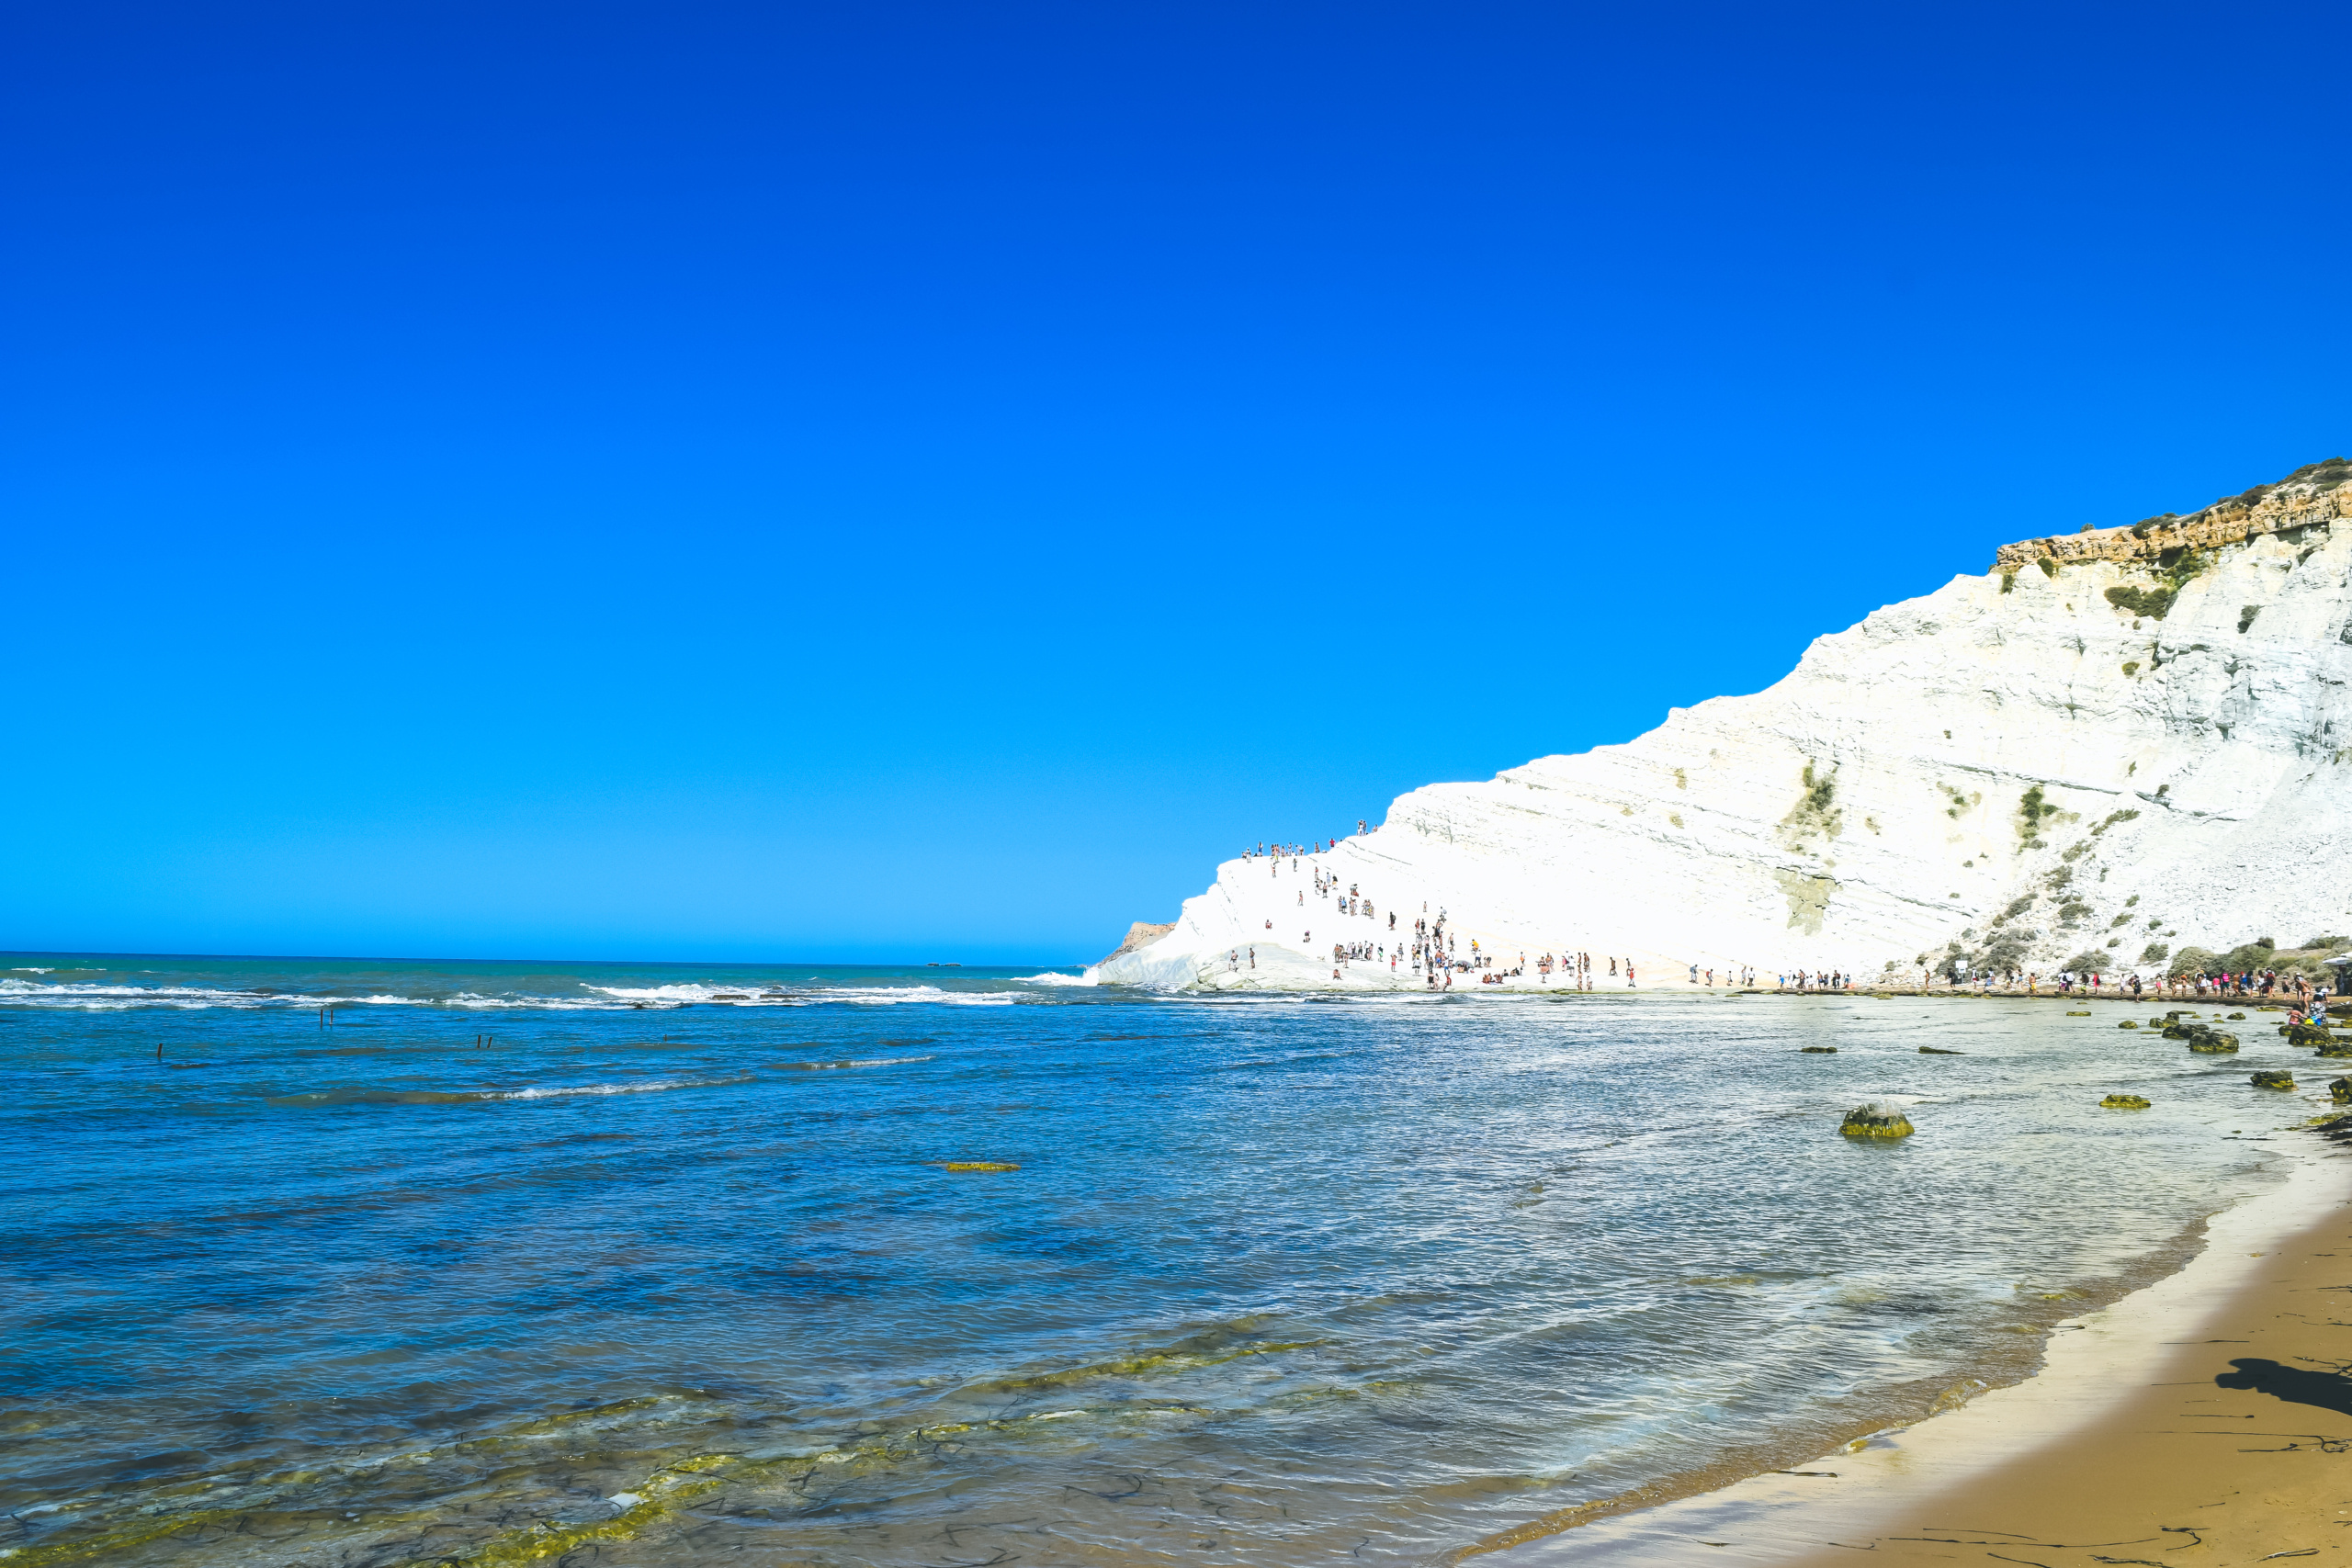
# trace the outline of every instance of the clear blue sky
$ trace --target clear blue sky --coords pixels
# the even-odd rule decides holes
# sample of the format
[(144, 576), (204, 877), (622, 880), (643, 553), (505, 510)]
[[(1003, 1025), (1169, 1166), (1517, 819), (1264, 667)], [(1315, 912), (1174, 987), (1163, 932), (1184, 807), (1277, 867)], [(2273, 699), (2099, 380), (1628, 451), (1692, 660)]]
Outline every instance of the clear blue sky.
[(0, 756), (0, 947), (444, 956), (1083, 960), (1205, 885), (1214, 861), (1261, 838), (1341, 833), (1404, 790), (1639, 734), (1672, 705), (1768, 684), (1819, 634), (1984, 564), (2000, 541), (2192, 507), (2352, 446), (2343, 354), (2348, 244), (2341, 6), (768, 6), (543, 4), (122, 6), (98, 3), (5, 11), (0, 481), (7, 744)]

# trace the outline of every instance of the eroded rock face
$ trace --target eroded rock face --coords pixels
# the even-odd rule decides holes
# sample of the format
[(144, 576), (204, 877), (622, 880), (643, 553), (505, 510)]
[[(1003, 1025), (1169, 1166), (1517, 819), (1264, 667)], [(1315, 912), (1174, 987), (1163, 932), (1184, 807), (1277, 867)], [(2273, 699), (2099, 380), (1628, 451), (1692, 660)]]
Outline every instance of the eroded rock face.
[(2127, 526), (2028, 540), (2002, 547), (1996, 553), (1994, 573), (2036, 569), (2047, 557), (2062, 567), (2097, 559), (2130, 564), (2159, 564), (2171, 552), (2216, 549), (2266, 535), (2333, 522), (2344, 515), (2342, 490), (2352, 470), (2345, 458), (2337, 457), (2300, 468), (2275, 485), (2261, 485), (2186, 516), (2165, 514)]
[(1176, 929), (1176, 922), (1155, 924), (1136, 920), (1132, 923), (1125, 937), (1120, 945), (1098, 963), (1098, 966), (1110, 964), (1126, 954), (1142, 948), (1168, 935)]
[[(1332, 981), (1331, 942), (1411, 946), (1413, 919), (1443, 912), (1459, 948), (1529, 957), (1570, 950), (1635, 961), (1643, 987), (1688, 988), (1689, 967), (1772, 976), (1799, 969), (1916, 980), (1924, 966), (2055, 968), (2086, 950), (2112, 953), (2110, 976), (2159, 974), (2166, 953), (2193, 944), (2222, 952), (2264, 931), (2289, 941), (2343, 923), (2335, 879), (2286, 874), (2352, 838), (2352, 519), (2342, 517), (2346, 464), (2331, 460), (2193, 515), (2005, 547), (1996, 570), (1883, 609), (1813, 644), (1793, 672), (1763, 693), (1702, 702), (1627, 744), (1536, 760), (1484, 783), (1431, 784), (1396, 799), (1381, 826), (1306, 863), (1230, 861), (1166, 935), (1106, 960), (1102, 978), (1161, 986), (1422, 987), (1408, 964), (1349, 963)], [(1383, 911), (1377, 921), (1347, 915), (1310, 886), (1313, 866)], [(1218, 978), (1227, 951), (1255, 942), (1259, 970)]]

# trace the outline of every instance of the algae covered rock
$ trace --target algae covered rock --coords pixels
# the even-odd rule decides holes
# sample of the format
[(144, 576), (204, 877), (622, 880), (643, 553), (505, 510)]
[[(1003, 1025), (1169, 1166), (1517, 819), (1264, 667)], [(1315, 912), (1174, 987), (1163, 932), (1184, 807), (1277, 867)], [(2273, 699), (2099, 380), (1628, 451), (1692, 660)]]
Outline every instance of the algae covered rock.
[(1917, 1048), (1918, 1054), (1930, 1055), (1960, 1055), (1965, 1054), (1956, 1049), (1941, 1048), (1923, 1045)]
[(2278, 1026), (2278, 1032), (2290, 1045), (2318, 1048), (2323, 1054), (2342, 1043), (2324, 1026), (2309, 1022), (2290, 1022)]
[(2137, 1021), (2131, 1020), (2124, 1020), (2120, 1022), (2118, 1028), (2124, 1030), (2137, 1030), (2140, 1026)]
[(2100, 1102), (2101, 1109), (2139, 1110), (2151, 1108), (2151, 1101), (2140, 1096), (2122, 1093), (2116, 1093), (2106, 1096)]
[(2189, 1022), (2173, 1022), (2163, 1031), (2164, 1038), (2184, 1040), (2191, 1052), (2201, 1054), (2233, 1054), (2240, 1048), (2237, 1036), (2215, 1030), (2205, 1024)]
[(1817, 1046), (1799, 1047), (1799, 1054), (1837, 1054), (1838, 1047)]
[(2352, 1104), (2352, 1077), (2339, 1077), (2331, 1081), (2329, 1087), (2332, 1100), (2338, 1104)]
[(2070, 1017), (2087, 1017), (2092, 1016), (2088, 1010), (2070, 1010), (2064, 1015)]
[(2250, 1077), (2250, 1081), (2254, 1087), (2268, 1089), (2291, 1090), (2296, 1088), (2295, 1082), (2290, 1073), (2283, 1070), (2263, 1070), (2253, 1073)]
[(1915, 1130), (1908, 1119), (1898, 1110), (1884, 1110), (1873, 1104), (1861, 1106), (1846, 1113), (1839, 1130), (1845, 1136), (1876, 1139), (1897, 1139), (1911, 1135)]
[(2228, 1021), (2245, 1021), (2247, 1015), (2242, 1011), (2236, 1011), (2226, 1015)]

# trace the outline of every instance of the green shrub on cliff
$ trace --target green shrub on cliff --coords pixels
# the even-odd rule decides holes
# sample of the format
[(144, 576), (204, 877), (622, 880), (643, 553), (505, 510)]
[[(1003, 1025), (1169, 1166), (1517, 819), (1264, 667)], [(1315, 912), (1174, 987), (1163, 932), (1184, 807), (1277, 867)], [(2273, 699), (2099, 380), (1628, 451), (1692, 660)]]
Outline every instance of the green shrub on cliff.
[(2177, 595), (2177, 590), (2163, 587), (2152, 588), (2117, 586), (2105, 590), (2105, 597), (2111, 604), (2133, 615), (2160, 620), (2166, 615)]

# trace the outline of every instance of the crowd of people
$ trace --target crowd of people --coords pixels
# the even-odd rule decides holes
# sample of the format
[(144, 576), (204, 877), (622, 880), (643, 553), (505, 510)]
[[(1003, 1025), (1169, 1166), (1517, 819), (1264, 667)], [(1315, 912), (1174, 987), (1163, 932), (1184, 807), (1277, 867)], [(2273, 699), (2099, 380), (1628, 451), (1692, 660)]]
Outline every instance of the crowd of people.
[[(1343, 940), (1331, 943), (1332, 977), (1339, 980), (1352, 964), (1385, 964), (1392, 975), (1421, 976), (1430, 989), (1450, 988), (1456, 975), (1476, 975), (1482, 985), (1499, 985), (1526, 976), (1528, 962), (1523, 953), (1510, 965), (1471, 937), (1465, 956), (1442, 908), (1430, 917), (1426, 903), (1405, 941)], [(2049, 981), (2058, 993), (2072, 996), (2078, 991), (2138, 998), (2150, 992), (2167, 998), (2240, 999), (2290, 996), (2300, 1007), (2324, 1008), (2330, 989), (2298, 973), (2263, 969), (2170, 975), (2151, 984), (2134, 973), (2118, 978), (2098, 971), (2058, 970)], [(1379, 921), (1383, 912), (1356, 883), (1341, 887), (1336, 875), (1310, 858), (1338, 846), (1335, 839), (1306, 842), (1260, 842), (1242, 855), (1245, 860), (1266, 860), (1272, 875), (1309, 871), (1311, 891), (1332, 901), (1338, 916)], [(2019, 969), (1963, 971), (1953, 965), (1939, 975), (1932, 966), (1920, 970), (1919, 989), (1931, 991), (1940, 977), (1949, 988), (2041, 994), (2042, 975)], [(1540, 954), (1532, 964), (1540, 985), (1549, 988), (1556, 977), (1567, 988), (1589, 992), (1605, 974), (1588, 952)], [(1853, 991), (1858, 982), (1848, 971), (1795, 969), (1773, 976), (1776, 988), (1802, 993)], [(1638, 984), (1633, 959), (1604, 958), (1606, 980), (1634, 987)], [(1755, 969), (1735, 964), (1720, 970), (1722, 986), (1747, 989), (1759, 982)], [(1719, 970), (1692, 963), (1686, 967), (1689, 984), (1717, 987)], [(1256, 968), (1254, 949), (1229, 952), (1229, 969)], [(1396, 933), (1400, 916), (1392, 907), (1376, 931)], [(1295, 903), (1303, 908), (1309, 887), (1300, 888)], [(1302, 945), (1313, 943), (1311, 928), (1302, 933)], [(1876, 984), (1893, 983), (1892, 968)]]
[[(2276, 996), (2293, 998), (2299, 1005), (2324, 1005), (2332, 989), (2299, 973), (2264, 969), (2242, 971), (2182, 972), (2148, 981), (2134, 972), (2119, 977), (2096, 970), (2059, 970), (2048, 981), (2056, 995), (2109, 995), (2137, 998), (2151, 995), (2166, 999), (2221, 1000), (2266, 1000)], [(2000, 971), (1946, 972), (1943, 977), (1950, 988), (1985, 995), (1996, 990), (2039, 996), (2045, 980), (2041, 972), (2012, 969)], [(1931, 968), (1920, 971), (1920, 990), (1933, 990), (1937, 974)]]

